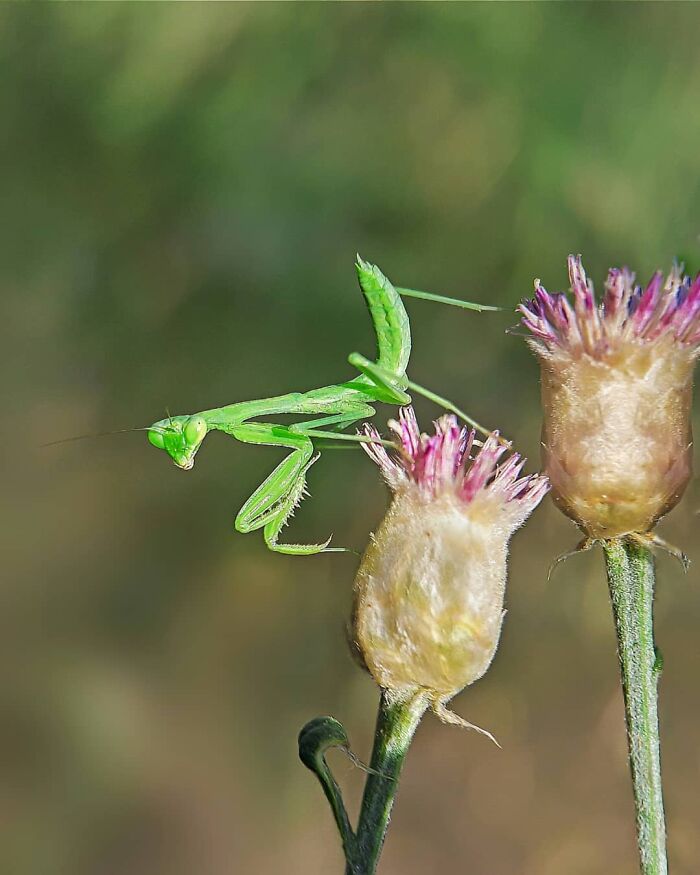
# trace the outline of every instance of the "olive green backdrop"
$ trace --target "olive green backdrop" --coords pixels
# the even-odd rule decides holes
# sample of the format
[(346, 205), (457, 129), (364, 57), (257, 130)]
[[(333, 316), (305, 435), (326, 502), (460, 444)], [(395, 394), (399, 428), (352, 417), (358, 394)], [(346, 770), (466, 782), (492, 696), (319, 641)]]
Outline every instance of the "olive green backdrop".
[[(359, 756), (368, 756), (377, 692), (349, 657), (343, 635), (356, 559), (349, 554), (296, 559), (267, 553), (260, 536), (233, 533), (234, 513), (280, 455), (214, 434), (186, 475), (135, 433), (41, 449), (38, 444), (76, 434), (145, 425), (164, 416), (344, 380), (350, 350), (372, 354), (372, 333), (352, 269), (356, 250), (400, 284), (514, 307), (538, 275), (550, 289), (566, 287), (565, 256), (580, 251), (598, 283), (610, 264), (628, 263), (642, 278), (679, 256), (693, 272), (700, 268), (700, 56), (697, 50), (700, 9), (694, 4), (111, 4), (6, 4), (0, 7), (0, 286), (2, 293), (4, 518), (0, 624), (0, 869), (10, 875), (304, 875), (341, 872), (339, 845), (320, 788), (296, 759), (296, 731), (310, 717), (329, 712), (345, 722)], [(425, 719), (408, 762), (381, 872), (487, 875), (634, 875), (636, 859), (614, 641), (600, 554), (573, 557), (547, 582), (549, 563), (576, 544), (579, 534), (547, 501), (513, 541), (506, 625), (499, 653), (487, 677), (454, 701), (457, 711), (498, 735), (503, 751), (478, 736)], [(665, 556), (659, 560), (658, 631), (667, 664), (661, 686), (670, 851), (676, 874), (698, 872), (700, 798), (699, 491), (694, 485), (660, 531), (695, 560), (687, 577)], [(514, 314), (474, 314), (409, 300), (415, 346), (411, 374), (505, 432), (538, 464), (538, 373), (522, 339), (504, 334)], [(290, 530), (293, 540), (324, 538), (361, 548), (385, 507), (385, 490), (362, 452), (328, 453), (310, 473), (310, 491)], [(364, 776), (340, 756), (333, 764), (354, 805)], [(438, 409), (418, 404), (426, 423)]]

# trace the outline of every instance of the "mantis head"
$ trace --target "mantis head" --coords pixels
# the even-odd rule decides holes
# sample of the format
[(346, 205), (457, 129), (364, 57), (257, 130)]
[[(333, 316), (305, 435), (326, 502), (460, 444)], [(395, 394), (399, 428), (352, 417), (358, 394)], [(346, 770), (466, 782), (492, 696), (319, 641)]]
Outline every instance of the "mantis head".
[(154, 424), (148, 431), (148, 438), (151, 444), (160, 449), (166, 450), (177, 466), (185, 470), (191, 469), (194, 464), (194, 458), (208, 430), (206, 422), (201, 415), (169, 417)]

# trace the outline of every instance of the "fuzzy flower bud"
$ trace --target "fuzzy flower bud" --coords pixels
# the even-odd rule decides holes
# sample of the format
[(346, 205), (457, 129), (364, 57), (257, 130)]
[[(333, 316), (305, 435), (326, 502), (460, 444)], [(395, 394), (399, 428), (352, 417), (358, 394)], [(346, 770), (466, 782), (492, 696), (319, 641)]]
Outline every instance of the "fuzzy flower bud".
[(390, 508), (365, 553), (356, 578), (353, 626), (354, 642), (368, 670), (380, 687), (402, 698), (422, 692), (445, 721), (465, 723), (445, 709), (445, 703), (466, 686), (482, 676), (492, 661), (499, 639), (503, 615), (508, 540), (541, 500), (548, 487), (547, 478), (537, 475), (518, 478), (524, 463), (516, 453), (501, 465), (497, 464), (508, 448), (495, 431), (471, 460), (474, 432), (458, 427), (455, 417), (446, 415), (436, 422), (434, 435), (420, 434), (412, 407), (401, 409), (399, 422), (388, 423), (400, 441), (399, 455), (389, 456), (373, 426), (365, 426), (365, 433), (375, 441), (362, 446), (376, 463), (394, 494)]
[(587, 280), (580, 257), (568, 257), (573, 306), (564, 294), (550, 294), (536, 281), (534, 298), (521, 304), (522, 324), (532, 333), (528, 341), (541, 362), (543, 417), (542, 444), (545, 468), (551, 482), (554, 501), (564, 513), (576, 521), (590, 539), (649, 534), (657, 520), (677, 504), (691, 478), (691, 429), (692, 373), (700, 342), (700, 274), (692, 281), (674, 269), (666, 279), (657, 271), (645, 289), (634, 284), (634, 275), (625, 270), (610, 269), (602, 302), (597, 304), (591, 282)]

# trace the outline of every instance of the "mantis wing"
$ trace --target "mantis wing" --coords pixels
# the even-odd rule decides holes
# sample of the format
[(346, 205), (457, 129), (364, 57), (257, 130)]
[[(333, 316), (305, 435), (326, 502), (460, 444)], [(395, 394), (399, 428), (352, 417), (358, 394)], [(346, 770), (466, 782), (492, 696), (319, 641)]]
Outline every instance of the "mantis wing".
[(400, 296), (394, 287), (377, 266), (365, 262), (358, 254), (356, 265), (360, 285), (370, 312), (377, 339), (377, 364), (386, 371), (400, 378), (405, 376), (411, 350), (411, 337), (409, 319)]

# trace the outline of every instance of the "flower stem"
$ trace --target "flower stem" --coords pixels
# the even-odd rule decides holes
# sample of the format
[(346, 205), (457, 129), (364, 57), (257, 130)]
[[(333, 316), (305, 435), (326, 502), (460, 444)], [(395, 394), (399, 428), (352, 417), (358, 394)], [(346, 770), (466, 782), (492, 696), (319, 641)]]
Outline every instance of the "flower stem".
[[(404, 700), (392, 699), (383, 691), (380, 701), (371, 761), (364, 792), (356, 835), (359, 866), (356, 875), (374, 875), (383, 846), (398, 785), (398, 779), (414, 733), (427, 707), (427, 699), (420, 695)], [(353, 871), (349, 866), (346, 875)]]
[(660, 655), (654, 646), (653, 623), (654, 560), (650, 551), (641, 545), (614, 539), (604, 542), (609, 586), (616, 628), (627, 726), (630, 764), (636, 809), (637, 833), (642, 875), (667, 875), (667, 863), (657, 707), (657, 686), (661, 665)]

